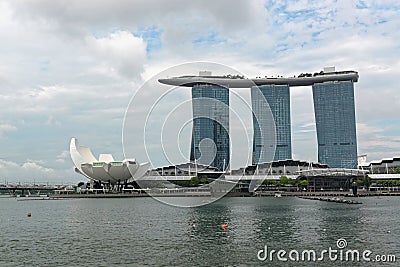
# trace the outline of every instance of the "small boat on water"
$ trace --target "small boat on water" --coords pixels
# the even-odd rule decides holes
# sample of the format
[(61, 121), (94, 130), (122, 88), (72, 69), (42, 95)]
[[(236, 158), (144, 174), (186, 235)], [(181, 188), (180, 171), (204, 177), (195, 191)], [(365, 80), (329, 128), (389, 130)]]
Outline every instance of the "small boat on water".
[(281, 193), (275, 193), (274, 197), (280, 198), (281, 197), (282, 197)]

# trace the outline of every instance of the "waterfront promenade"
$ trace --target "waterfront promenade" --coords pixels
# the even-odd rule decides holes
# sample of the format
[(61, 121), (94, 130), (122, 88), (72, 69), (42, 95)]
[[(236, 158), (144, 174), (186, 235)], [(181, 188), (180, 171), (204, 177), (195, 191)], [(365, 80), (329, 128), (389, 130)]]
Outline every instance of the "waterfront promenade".
[[(197, 191), (195, 190), (185, 191), (185, 189), (177, 190), (171, 190), (167, 191), (165, 190), (137, 191), (133, 192), (111, 193), (79, 193), (57, 194), (51, 194), (49, 198), (56, 199), (83, 198), (121, 198), (150, 197), (152, 196), (157, 197), (208, 197), (213, 195), (210, 191), (203, 190)], [(361, 190), (354, 196), (352, 192), (348, 191), (327, 191), (309, 192), (299, 191), (295, 192), (275, 191), (265, 191), (253, 193), (245, 192), (231, 192), (226, 195), (230, 197), (274, 197), (278, 192), (282, 197), (362, 197), (385, 196), (400, 196), (400, 191), (365, 191)]]
[(0, 184), (0, 195), (24, 195), (29, 194), (27, 195), (34, 194), (51, 194), (58, 190), (64, 189), (68, 187), (67, 185), (61, 185), (39, 184), (19, 184), (21, 183), (15, 184), (8, 184), (4, 183), (6, 184)]
[[(0, 185), (0, 196), (8, 196), (29, 195), (33, 196), (46, 194), (52, 199), (85, 198), (121, 198), (144, 197), (209, 197), (213, 195), (212, 190), (206, 187), (204, 188), (191, 187), (185, 188), (163, 188), (141, 189), (124, 189), (119, 192), (112, 192), (102, 189), (94, 189), (77, 192), (71, 186), (59, 185), (27, 185)], [(249, 192), (236, 192), (233, 190), (227, 194), (227, 196), (236, 197), (274, 197), (277, 193), (284, 197), (358, 197), (379, 196), (400, 196), (400, 188), (396, 187), (392, 188), (379, 188), (371, 187), (371, 190), (359, 189), (356, 196), (353, 195), (352, 191), (299, 191), (271, 190), (257, 190), (253, 193)]]

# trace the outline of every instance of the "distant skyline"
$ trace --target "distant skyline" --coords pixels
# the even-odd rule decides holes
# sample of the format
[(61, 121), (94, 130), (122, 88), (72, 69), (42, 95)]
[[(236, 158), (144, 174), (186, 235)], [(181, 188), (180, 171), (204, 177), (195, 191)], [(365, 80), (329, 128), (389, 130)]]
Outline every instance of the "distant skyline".
[[(400, 155), (400, 98), (398, 80), (400, 72), (400, 3), (396, 1), (232, 1), (218, 1), (208, 4), (203, 1), (78, 1), (54, 1), (50, 0), (22, 1), (2, 0), (0, 4), (0, 32), (2, 39), (0, 46), (0, 181), (73, 182), (82, 180), (81, 176), (74, 173), (68, 150), (70, 138), (77, 137), (82, 145), (91, 147), (96, 156), (100, 153), (112, 153), (116, 159), (123, 159), (121, 139), (124, 112), (134, 92), (150, 77), (171, 66), (190, 61), (208, 61), (223, 64), (236, 69), (248, 77), (280, 75), (291, 76), (306, 72), (315, 73), (328, 66), (335, 66), (337, 70), (357, 70), (360, 77), (355, 89), (358, 154), (368, 154), (368, 161)], [(291, 91), (292, 150), (294, 159), (317, 161), (316, 136), (311, 87), (300, 87)], [(237, 91), (249, 100), (250, 91)]]

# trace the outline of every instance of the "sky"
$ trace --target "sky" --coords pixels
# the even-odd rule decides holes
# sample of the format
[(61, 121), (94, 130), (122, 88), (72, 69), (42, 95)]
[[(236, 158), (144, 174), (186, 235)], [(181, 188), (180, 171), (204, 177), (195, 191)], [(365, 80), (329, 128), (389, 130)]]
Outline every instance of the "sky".
[[(169, 67), (188, 62), (198, 61), (215, 62), (239, 71), (248, 77), (279, 75), (291, 76), (306, 72), (318, 72), (327, 66), (335, 66), (337, 70), (357, 70), (360, 76), (359, 82), (355, 84), (355, 98), (359, 156), (367, 153), (368, 161), (400, 155), (400, 98), (398, 80), (400, 73), (400, 2), (396, 0), (378, 1), (335, 0), (319, 1), (208, 1), (171, 1), (137, 0), (104, 1), (0, 0), (0, 182), (73, 183), (85, 179), (74, 172), (68, 151), (70, 139), (77, 136), (81, 145), (89, 146), (96, 156), (100, 153), (112, 153), (116, 159), (123, 160), (122, 129), (125, 112), (133, 95), (151, 78)], [(315, 125), (311, 87), (298, 87), (291, 90), (291, 107), (293, 158), (317, 161)], [(145, 158), (137, 147), (137, 159), (142, 162)], [(143, 101), (136, 109), (152, 104)], [(246, 92), (238, 92), (246, 97)]]

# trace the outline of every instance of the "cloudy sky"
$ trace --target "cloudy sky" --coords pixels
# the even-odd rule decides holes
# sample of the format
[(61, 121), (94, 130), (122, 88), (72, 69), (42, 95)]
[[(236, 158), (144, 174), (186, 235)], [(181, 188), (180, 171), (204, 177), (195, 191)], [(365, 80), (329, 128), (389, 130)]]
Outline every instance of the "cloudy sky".
[[(77, 137), (82, 145), (90, 146), (95, 154), (112, 152), (117, 160), (123, 158), (121, 135), (125, 110), (132, 96), (148, 79), (167, 68), (184, 62), (199, 61), (217, 62), (238, 70), (249, 77), (272, 75), (294, 76), (304, 72), (316, 72), (329, 65), (341, 70), (357, 70), (361, 77), (356, 86), (356, 111), (359, 154), (367, 154), (369, 160), (400, 155), (400, 98), (398, 80), (400, 73), (400, 2), (396, 0), (378, 1), (369, 0), (285, 1), (150, 1), (106, 1), (0, 0), (0, 181), (29, 181), (59, 183), (75, 182), (83, 179), (74, 173), (68, 152), (70, 137)], [(310, 87), (292, 89), (292, 134), (294, 159), (316, 160), (316, 136)], [(139, 152), (137, 158), (142, 160)]]

